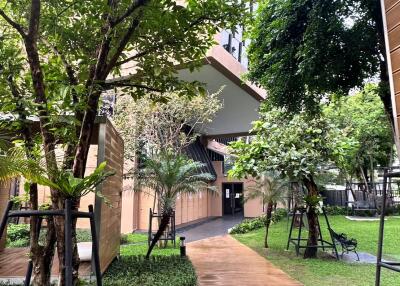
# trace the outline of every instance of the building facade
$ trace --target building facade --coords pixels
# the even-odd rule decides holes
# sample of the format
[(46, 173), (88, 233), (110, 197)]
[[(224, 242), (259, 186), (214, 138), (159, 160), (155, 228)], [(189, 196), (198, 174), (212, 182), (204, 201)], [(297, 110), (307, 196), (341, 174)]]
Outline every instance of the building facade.
[[(248, 136), (252, 121), (258, 119), (258, 110), (260, 103), (266, 96), (265, 91), (247, 82), (243, 81), (241, 77), (247, 70), (247, 58), (244, 50), (249, 43), (242, 39), (242, 28), (238, 27), (235, 32), (227, 31), (222, 31), (214, 37), (219, 44), (210, 49), (203, 61), (203, 66), (198, 70), (191, 72), (187, 69), (179, 69), (179, 78), (189, 81), (194, 80), (205, 83), (208, 92), (215, 93), (224, 85), (220, 98), (223, 103), (223, 107), (212, 122), (203, 127), (201, 131), (202, 136), (195, 143), (191, 145), (187, 153), (192, 159), (206, 163), (207, 171), (215, 176), (215, 181), (209, 183), (218, 189), (218, 194), (206, 190), (193, 195), (183, 195), (177, 199), (176, 206), (175, 220), (178, 227), (215, 217), (230, 215), (249, 217), (259, 216), (265, 211), (261, 200), (243, 201), (247, 187), (255, 183), (253, 179), (240, 180), (227, 177), (227, 170), (232, 162), (226, 147), (228, 142), (243, 136)], [(122, 203), (122, 216), (121, 231), (126, 234), (136, 230), (147, 230), (149, 226), (149, 212), (150, 208), (154, 209), (156, 205), (151, 191), (136, 193), (132, 192), (132, 181), (125, 180)]]

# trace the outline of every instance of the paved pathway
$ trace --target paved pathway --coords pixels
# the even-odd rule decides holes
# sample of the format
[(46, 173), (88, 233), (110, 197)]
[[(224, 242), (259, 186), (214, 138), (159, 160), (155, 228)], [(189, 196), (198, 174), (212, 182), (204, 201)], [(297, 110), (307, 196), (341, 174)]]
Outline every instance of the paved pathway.
[(217, 218), (210, 221), (206, 221), (202, 223), (192, 226), (188, 226), (177, 230), (177, 236), (185, 236), (187, 242), (190, 242), (212, 237), (223, 235), (227, 234), (229, 229), (243, 220), (243, 216), (225, 216), (223, 217)]
[(295, 286), (303, 285), (294, 280), (281, 270), (274, 266), (264, 258), (249, 248), (240, 243), (228, 235), (223, 235), (192, 242), (187, 244), (187, 252), (196, 270), (198, 277), (199, 286)]

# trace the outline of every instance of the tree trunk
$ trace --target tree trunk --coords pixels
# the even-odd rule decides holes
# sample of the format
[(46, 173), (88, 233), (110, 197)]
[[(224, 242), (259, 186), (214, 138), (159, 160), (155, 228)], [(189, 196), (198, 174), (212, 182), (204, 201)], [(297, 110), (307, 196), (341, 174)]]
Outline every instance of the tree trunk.
[[(30, 218), (30, 255), (33, 265), (33, 273), (32, 285), (37, 286), (50, 285), (51, 268), (53, 262), (55, 246), (55, 240), (54, 225), (51, 218), (47, 218), (47, 234), (44, 246), (39, 245), (40, 228), (39, 223), (40, 222), (39, 218), (34, 216)], [(11, 75), (7, 79), (11, 91), (13, 96), (16, 100), (16, 111), (19, 116), (21, 123), (20, 131), (24, 140), (26, 157), (32, 158), (33, 150), (35, 145), (27, 118), (26, 109), (23, 99)], [(29, 206), (31, 210), (38, 210), (38, 189), (36, 183), (31, 183), (29, 189)]]
[(264, 243), (264, 247), (267, 248), (269, 247), (268, 242), (268, 238), (269, 228), (271, 223), (272, 215), (273, 205), (275, 205), (271, 202), (268, 202), (267, 206), (266, 217), (266, 231)]
[(170, 220), (170, 212), (165, 212), (167, 213), (163, 213), (160, 224), (158, 230), (155, 235), (150, 245), (146, 255), (146, 257), (148, 260), (153, 249), (162, 235), (165, 231), (166, 230)]
[[(64, 235), (65, 235), (64, 223), (65, 221), (63, 217), (58, 216), (54, 218), (54, 225), (56, 233), (57, 241), (57, 251), (59, 262), (59, 269), (58, 286), (70, 286), (65, 284), (65, 239)], [(79, 285), (79, 273), (78, 273), (80, 261), (77, 249), (76, 228), (76, 219), (74, 219), (72, 225), (72, 245), (73, 255), (72, 260), (73, 266), (73, 286)], [(64, 209), (65, 198), (54, 192), (52, 193), (53, 207), (57, 209)], [(73, 210), (77, 210), (77, 203), (75, 200), (73, 203)]]
[[(47, 228), (46, 241), (45, 246), (40, 246), (37, 240), (33, 245), (31, 242), (31, 248), (33, 267), (33, 286), (50, 286), (51, 271), (55, 250), (56, 237), (54, 225), (53, 218), (49, 217), (46, 219), (47, 223)], [(36, 234), (39, 235), (39, 233)]]
[[(308, 226), (309, 228), (307, 246), (310, 247), (305, 249), (304, 258), (317, 258), (317, 250), (316, 246), (318, 245), (319, 231), (318, 224), (318, 219), (316, 211), (314, 206), (307, 205), (307, 209), (306, 213), (308, 221)], [(312, 177), (308, 178), (304, 178), (303, 181), (308, 190), (308, 196), (316, 196), (319, 194), (317, 185), (315, 183)]]

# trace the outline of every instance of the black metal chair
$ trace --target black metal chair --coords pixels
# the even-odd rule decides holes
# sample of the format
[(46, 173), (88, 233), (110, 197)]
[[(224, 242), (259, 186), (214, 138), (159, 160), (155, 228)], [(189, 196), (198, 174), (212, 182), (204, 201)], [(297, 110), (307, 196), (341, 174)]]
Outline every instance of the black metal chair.
[(353, 252), (355, 253), (357, 257), (357, 261), (360, 261), (359, 256), (356, 250), (357, 246), (357, 240), (353, 238), (352, 239), (348, 239), (347, 235), (343, 233), (339, 234), (330, 228), (329, 229), (329, 230), (335, 244), (340, 245), (342, 249), (342, 253), (341, 256), (343, 257), (344, 252), (349, 253), (349, 252)]

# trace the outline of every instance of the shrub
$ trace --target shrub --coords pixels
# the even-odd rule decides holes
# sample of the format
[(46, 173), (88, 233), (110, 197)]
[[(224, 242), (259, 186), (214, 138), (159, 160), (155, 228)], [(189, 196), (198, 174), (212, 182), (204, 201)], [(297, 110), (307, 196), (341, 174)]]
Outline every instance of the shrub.
[(288, 212), (287, 209), (279, 208), (277, 209), (273, 212), (272, 221), (276, 223), (277, 222), (278, 222), (284, 218), (286, 218), (288, 216)]
[(129, 242), (129, 239), (127, 234), (121, 234), (120, 241), (120, 243), (121, 245), (126, 244)]
[(347, 215), (351, 209), (351, 208), (340, 206), (328, 206), (330, 205), (324, 207), (324, 208), (327, 215)]
[(10, 247), (24, 247), (29, 246), (29, 236), (30, 228), (29, 224), (9, 224), (7, 228), (7, 246)]
[[(243, 220), (240, 224), (236, 225), (231, 229), (230, 233), (233, 234), (242, 234), (265, 227), (266, 225), (266, 215), (262, 215), (262, 216), (251, 219), (247, 219)], [(272, 223), (275, 223), (287, 216), (287, 210), (285, 209), (277, 209), (273, 212), (272, 217)]]
[[(30, 224), (8, 224), (7, 229), (7, 246), (15, 248), (21, 247), (25, 247), (29, 246), (30, 240)], [(78, 242), (91, 242), (91, 233), (89, 229), (77, 229), (76, 232)], [(40, 235), (40, 241), (44, 241), (46, 234), (46, 228), (42, 228)]]
[(90, 229), (77, 229), (76, 231), (77, 241), (80, 242), (91, 242), (92, 240), (91, 233)]
[(105, 286), (110, 285), (116, 286), (135, 285), (168, 286), (191, 286), (197, 285), (197, 278), (192, 263), (187, 259), (176, 256), (152, 256), (148, 261), (142, 256), (133, 256), (123, 257), (119, 260), (114, 262), (106, 272), (103, 281)]

